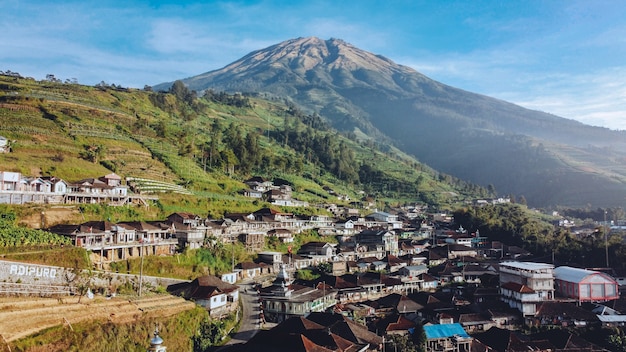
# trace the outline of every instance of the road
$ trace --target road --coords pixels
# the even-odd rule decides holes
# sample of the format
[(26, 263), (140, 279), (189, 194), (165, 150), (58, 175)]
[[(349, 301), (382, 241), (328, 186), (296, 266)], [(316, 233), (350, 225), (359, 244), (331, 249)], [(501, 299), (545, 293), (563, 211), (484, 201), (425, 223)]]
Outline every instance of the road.
[(230, 341), (229, 341), (223, 346), (215, 350), (221, 352), (227, 352), (231, 346), (245, 343), (253, 337), (260, 330), (260, 320), (259, 316), (261, 311), (260, 308), (259, 296), (256, 290), (253, 289), (254, 282), (250, 282), (240, 283), (240, 292), (242, 304), (242, 323), (238, 332), (234, 334)]

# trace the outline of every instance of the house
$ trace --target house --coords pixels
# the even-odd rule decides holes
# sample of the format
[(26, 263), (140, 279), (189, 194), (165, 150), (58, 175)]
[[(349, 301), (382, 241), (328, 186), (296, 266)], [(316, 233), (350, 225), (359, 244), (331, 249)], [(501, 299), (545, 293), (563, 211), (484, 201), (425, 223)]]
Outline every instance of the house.
[(383, 229), (368, 229), (362, 231), (355, 235), (356, 251), (359, 258), (369, 256), (375, 256), (381, 259), (388, 254), (398, 255), (398, 238), (394, 233)]
[(184, 249), (184, 248), (195, 249), (200, 248), (204, 245), (206, 237), (206, 228), (193, 227), (179, 223), (171, 223), (172, 229), (174, 231), (176, 239), (177, 239), (179, 248)]
[(293, 213), (287, 213), (281, 212), (271, 208), (262, 208), (251, 214), (253, 220), (264, 222), (278, 222), (285, 223), (290, 221), (294, 219)]
[(331, 271), (332, 275), (339, 276), (346, 274), (347, 270), (347, 262), (345, 261), (339, 260), (335, 260), (330, 262), (331, 264)]
[(428, 267), (425, 265), (412, 265), (410, 266), (405, 266), (399, 269), (398, 271), (398, 275), (400, 275), (405, 278), (412, 279), (417, 279), (421, 277), (421, 275), (426, 274), (428, 271)]
[(401, 259), (394, 255), (388, 254), (382, 261), (386, 263), (387, 265), (387, 269), (390, 273), (394, 273), (398, 271), (401, 268), (407, 265), (407, 263)]
[(270, 330), (261, 330), (244, 345), (241, 350), (250, 351), (282, 352), (287, 351), (309, 351), (313, 352), (348, 351), (360, 352), (371, 351), (379, 351), (383, 341), (381, 337), (369, 331), (366, 327), (338, 314), (313, 312), (306, 317), (296, 316), (289, 318)]
[(268, 266), (263, 263), (259, 264), (252, 262), (243, 262), (238, 264), (237, 263), (237, 267), (240, 271), (241, 279), (252, 279), (260, 277), (263, 273), (263, 268)]
[(219, 319), (224, 316), (229, 314), (238, 308), (239, 296), (239, 287), (230, 283), (223, 281), (218, 277), (212, 275), (208, 275), (197, 278), (190, 283), (175, 284), (168, 287), (168, 290), (173, 294), (181, 296), (189, 300), (193, 300), (199, 305), (204, 307), (208, 311), (210, 316)]
[(598, 319), (602, 322), (602, 327), (617, 327), (626, 325), (626, 315), (622, 315), (621, 313), (616, 310), (601, 304), (596, 304), (596, 307), (591, 311), (597, 315)]
[(500, 263), (500, 287), (502, 298), (510, 307), (518, 309), (525, 316), (533, 316), (537, 311), (539, 305), (543, 302), (553, 300), (554, 296), (554, 266), (551, 264), (512, 261)]
[[(90, 221), (79, 225), (71, 224), (59, 224), (51, 227), (47, 231), (60, 235), (68, 237), (74, 246), (81, 247), (88, 249), (92, 249), (105, 246), (117, 244), (118, 237), (114, 235), (117, 231), (113, 223), (105, 221)], [(134, 241), (137, 239), (133, 237), (129, 241)]]
[(262, 249), (265, 244), (265, 238), (266, 234), (261, 232), (251, 233), (243, 233), (239, 235), (239, 239), (244, 245), (248, 253), (253, 253), (257, 252)]
[(291, 192), (286, 192), (282, 190), (278, 189), (273, 189), (265, 192), (263, 195), (267, 201), (272, 203), (279, 202), (283, 202), (291, 200), (292, 195)]
[(280, 228), (276, 229), (268, 230), (267, 235), (269, 237), (275, 237), (279, 239), (282, 243), (291, 243), (295, 240), (294, 239), (292, 232), (288, 229)]
[(597, 302), (615, 300), (619, 298), (619, 294), (618, 285), (615, 279), (606, 274), (601, 272), (565, 266), (561, 266), (554, 269), (556, 292), (559, 296), (575, 299), (580, 302), (590, 301)]
[(315, 263), (331, 261), (336, 254), (335, 245), (327, 242), (319, 242), (315, 241), (313, 242), (309, 242), (301, 246), (298, 251), (298, 255), (307, 256), (313, 259)]
[(434, 291), (438, 288), (439, 284), (439, 280), (435, 277), (431, 275), (427, 274), (423, 274), (422, 277), (422, 284), (421, 282), (422, 290), (425, 291), (430, 292)]
[(258, 257), (259, 261), (261, 261), (267, 264), (273, 265), (276, 264), (281, 264), (283, 263), (282, 258), (283, 254), (281, 252), (269, 251), (258, 252)]
[(385, 223), (392, 229), (401, 229), (403, 224), (402, 222), (398, 220), (398, 215), (388, 213), (384, 212), (375, 212), (368, 215), (365, 218), (372, 219), (377, 222)]
[(22, 178), (21, 173), (18, 172), (0, 171), (0, 191), (14, 191), (19, 190), (19, 185)]
[(407, 335), (414, 331), (417, 325), (416, 323), (410, 320), (403, 315), (394, 313), (374, 321), (373, 326), (377, 331), (382, 332), (387, 336), (394, 335)]
[(289, 267), (297, 270), (302, 269), (309, 268), (315, 265), (313, 259), (295, 254), (290, 253), (282, 256), (282, 263), (288, 264)]
[(170, 230), (144, 222), (128, 222), (115, 224), (105, 221), (91, 221), (76, 225), (56, 225), (48, 229), (50, 232), (69, 237), (74, 245), (89, 250), (91, 261), (95, 264), (101, 266), (105, 263), (148, 255), (171, 255), (175, 253), (177, 242)]
[(53, 176), (44, 176), (39, 178), (39, 179), (50, 184), (49, 191), (49, 192), (57, 194), (64, 194), (68, 192), (69, 187), (68, 183), (61, 179)]
[(564, 327), (568, 326), (572, 327), (595, 326), (600, 327), (600, 320), (596, 314), (580, 307), (574, 303), (566, 302), (547, 301), (540, 304), (534, 317), (527, 317), (526, 320), (528, 325), (533, 326), (555, 326)]
[(268, 191), (269, 190), (273, 187), (273, 183), (271, 180), (267, 180), (262, 177), (258, 176), (256, 176), (244, 181), (244, 183), (249, 186), (251, 190), (262, 192)]
[(478, 254), (477, 249), (473, 248), (469, 246), (458, 244), (447, 244), (445, 246), (448, 252), (448, 258), (453, 259), (465, 257), (476, 257)]
[(458, 352), (465, 351), (469, 351), (473, 338), (469, 336), (460, 324), (456, 323), (449, 324), (431, 324), (423, 326), (426, 337), (425, 352), (445, 351)]
[(243, 196), (251, 198), (261, 199), (263, 196), (264, 191), (260, 191), (251, 189), (245, 189), (247, 190), (243, 190), (240, 192)]
[(236, 272), (231, 272), (222, 274), (221, 276), (221, 280), (228, 283), (233, 284), (235, 284), (238, 278), (238, 271), (234, 271)]
[(303, 317), (312, 312), (321, 312), (336, 304), (337, 291), (324, 283), (320, 283), (315, 287), (299, 285), (294, 283), (287, 272), (285, 264), (283, 264), (271, 286), (261, 289), (260, 293), (264, 317), (267, 321), (277, 323), (283, 322), (291, 317), (298, 316)]
[(486, 331), (492, 327), (497, 325), (497, 323), (490, 319), (490, 318), (487, 314), (475, 313), (469, 313), (465, 314), (460, 314), (458, 322), (460, 324), (463, 326), (464, 330), (471, 334), (478, 332)]
[(83, 193), (103, 195), (114, 196), (126, 196), (127, 192), (127, 187), (120, 184), (116, 183), (117, 179), (107, 174), (108, 178), (91, 178), (83, 179), (69, 185), (71, 193)]
[(173, 223), (179, 223), (191, 227), (197, 227), (203, 225), (203, 219), (199, 216), (195, 214), (187, 212), (178, 212), (170, 214), (167, 218), (167, 220)]
[(481, 348), (475, 350), (488, 351), (505, 351), (509, 352), (536, 351), (546, 351), (544, 352), (552, 351), (552, 349), (547, 350), (530, 341), (526, 341), (519, 337), (517, 332), (495, 327), (491, 327), (489, 330), (475, 334), (475, 340), (479, 341), (482, 345)]

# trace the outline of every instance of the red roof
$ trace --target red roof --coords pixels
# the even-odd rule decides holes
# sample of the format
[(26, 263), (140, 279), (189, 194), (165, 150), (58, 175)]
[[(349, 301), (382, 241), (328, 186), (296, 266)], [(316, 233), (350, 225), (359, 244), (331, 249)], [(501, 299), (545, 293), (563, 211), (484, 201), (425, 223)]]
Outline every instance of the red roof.
[(508, 290), (521, 293), (535, 293), (535, 291), (529, 287), (528, 286), (512, 282), (508, 282), (504, 284), (501, 287)]

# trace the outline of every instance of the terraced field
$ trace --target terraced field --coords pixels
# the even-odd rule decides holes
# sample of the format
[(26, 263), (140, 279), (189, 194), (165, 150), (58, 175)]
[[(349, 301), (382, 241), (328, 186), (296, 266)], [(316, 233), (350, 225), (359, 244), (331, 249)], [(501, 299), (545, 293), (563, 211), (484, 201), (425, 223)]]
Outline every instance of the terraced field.
[(168, 295), (151, 295), (139, 298), (117, 297), (106, 299), (102, 297), (97, 297), (91, 300), (83, 297), (79, 304), (79, 297), (47, 298), (27, 298), (5, 297), (0, 298), (0, 344), (14, 341), (51, 327), (65, 325), (69, 328), (74, 324), (79, 322), (94, 321), (121, 323), (131, 322), (140, 318), (149, 316), (156, 317), (167, 317), (194, 308), (195, 304), (179, 297)]

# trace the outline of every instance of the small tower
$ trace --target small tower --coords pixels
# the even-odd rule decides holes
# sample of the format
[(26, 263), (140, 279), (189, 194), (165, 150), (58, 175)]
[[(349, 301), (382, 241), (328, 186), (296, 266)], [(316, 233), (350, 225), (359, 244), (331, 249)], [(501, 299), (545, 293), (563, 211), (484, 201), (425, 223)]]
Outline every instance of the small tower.
[(150, 346), (147, 351), (148, 352), (166, 352), (167, 347), (161, 345), (163, 344), (163, 340), (158, 334), (158, 327), (156, 327), (154, 332), (154, 336), (150, 341)]
[(272, 288), (271, 292), (276, 296), (283, 297), (290, 297), (293, 291), (290, 287), (292, 281), (290, 277), (288, 272), (287, 272), (285, 264), (281, 264), (280, 269), (275, 280), (273, 281)]

